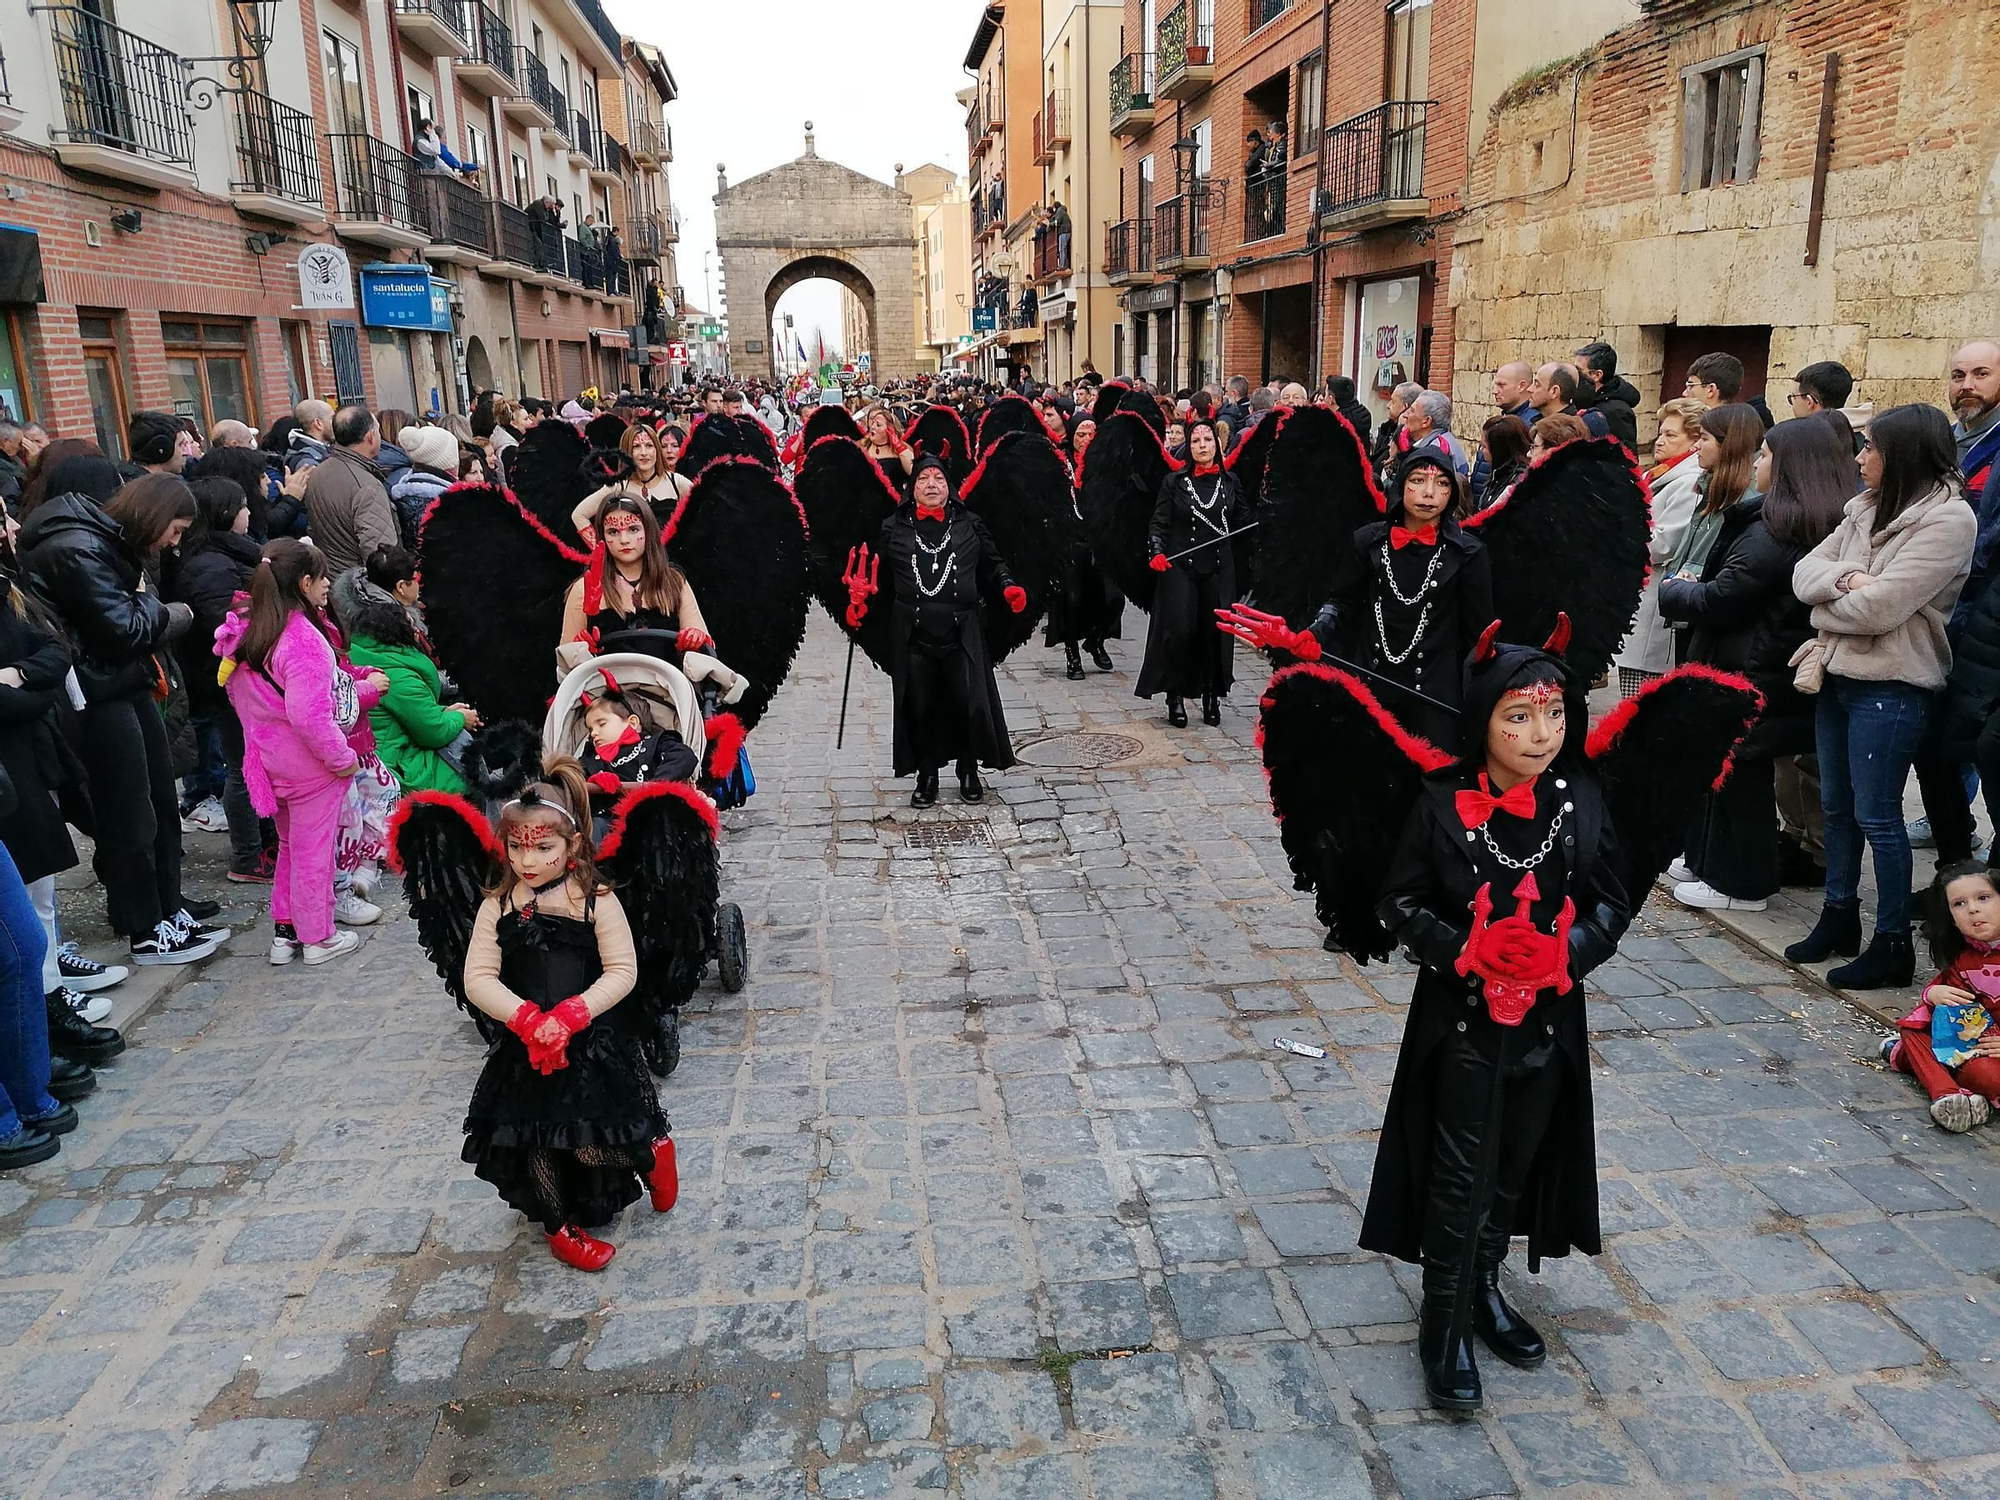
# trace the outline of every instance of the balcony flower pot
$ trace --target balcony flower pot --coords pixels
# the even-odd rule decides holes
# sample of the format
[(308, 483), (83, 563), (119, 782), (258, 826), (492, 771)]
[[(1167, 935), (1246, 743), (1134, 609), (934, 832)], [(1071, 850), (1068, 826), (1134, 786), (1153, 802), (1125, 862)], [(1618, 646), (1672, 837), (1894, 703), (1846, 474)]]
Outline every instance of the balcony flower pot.
[(1185, 63), (1190, 66), (1205, 66), (1210, 64), (1210, 48), (1205, 45), (1188, 45), (1185, 50)]

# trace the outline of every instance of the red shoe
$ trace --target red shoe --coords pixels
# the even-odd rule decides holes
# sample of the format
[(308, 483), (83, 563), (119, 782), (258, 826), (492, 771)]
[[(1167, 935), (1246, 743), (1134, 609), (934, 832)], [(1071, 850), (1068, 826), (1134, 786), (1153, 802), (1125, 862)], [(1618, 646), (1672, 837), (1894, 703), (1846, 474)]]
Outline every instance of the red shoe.
[(675, 1149), (672, 1138), (668, 1135), (653, 1143), (654, 1165), (646, 1180), (650, 1189), (652, 1206), (660, 1213), (668, 1212), (677, 1202), (679, 1185)]
[(554, 1258), (576, 1269), (588, 1272), (602, 1271), (616, 1254), (614, 1246), (594, 1238), (573, 1225), (565, 1224), (557, 1232), (545, 1235)]

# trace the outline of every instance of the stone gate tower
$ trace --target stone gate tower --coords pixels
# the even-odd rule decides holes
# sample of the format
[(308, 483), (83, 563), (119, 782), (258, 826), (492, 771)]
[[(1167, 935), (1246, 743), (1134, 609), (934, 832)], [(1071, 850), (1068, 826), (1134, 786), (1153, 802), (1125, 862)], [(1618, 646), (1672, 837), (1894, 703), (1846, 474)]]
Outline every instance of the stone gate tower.
[(865, 309), (871, 330), (872, 380), (916, 375), (927, 367), (915, 344), (914, 230), (911, 199), (905, 192), (816, 155), (811, 121), (806, 123), (805, 149), (800, 158), (731, 186), (720, 164), (715, 198), (717, 241), (724, 276), (732, 369), (739, 374), (776, 374), (769, 324), (779, 299), (792, 285), (816, 277), (834, 280), (856, 294)]

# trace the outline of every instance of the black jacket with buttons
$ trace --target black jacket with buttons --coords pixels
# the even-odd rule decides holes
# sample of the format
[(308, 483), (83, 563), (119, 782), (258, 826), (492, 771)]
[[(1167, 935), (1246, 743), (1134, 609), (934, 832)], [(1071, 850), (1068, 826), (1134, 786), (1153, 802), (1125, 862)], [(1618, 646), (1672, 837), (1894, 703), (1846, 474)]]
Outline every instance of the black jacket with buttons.
[(1387, 931), (1421, 964), (1386, 1114), (1360, 1244), (1365, 1249), (1417, 1261), (1429, 1191), (1434, 1115), (1432, 1054), (1450, 1036), (1463, 1034), (1510, 1063), (1551, 1037), (1565, 1078), (1511, 1232), (1528, 1236), (1530, 1263), (1574, 1249), (1599, 1253), (1599, 1231), (1584, 978), (1613, 954), (1631, 918), (1631, 902), (1621, 883), (1615, 841), (1598, 784), (1580, 756), (1565, 756), (1537, 780), (1537, 814), (1531, 821), (1496, 813), (1487, 826), (1501, 852), (1517, 860), (1533, 859), (1547, 838), (1548, 851), (1533, 868), (1538, 893), (1528, 911), (1539, 931), (1552, 932), (1565, 898), (1575, 906), (1568, 942), (1570, 990), (1543, 989), (1519, 1027), (1502, 1027), (1489, 1018), (1479, 981), (1459, 975), (1454, 966), (1471, 935), (1473, 906), (1483, 886), (1489, 890), (1494, 920), (1515, 914), (1522, 873), (1499, 862), (1479, 833), (1467, 829), (1456, 811), (1456, 793), (1476, 786), (1476, 771), (1455, 766), (1428, 775), (1389, 867), (1377, 911)]

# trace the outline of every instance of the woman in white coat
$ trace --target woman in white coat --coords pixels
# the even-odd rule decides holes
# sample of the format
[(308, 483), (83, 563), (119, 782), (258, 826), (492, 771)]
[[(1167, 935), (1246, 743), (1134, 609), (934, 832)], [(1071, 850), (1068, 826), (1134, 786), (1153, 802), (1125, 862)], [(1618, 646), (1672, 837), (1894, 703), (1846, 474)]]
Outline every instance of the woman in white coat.
[(1665, 403), (1658, 412), (1652, 464), (1645, 472), (1651, 491), (1651, 570), (1632, 629), (1617, 655), (1620, 697), (1633, 697), (1646, 683), (1672, 669), (1672, 631), (1660, 617), (1657, 595), (1668, 564), (1682, 543), (1701, 498), (1698, 483), (1702, 473), (1697, 452), (1702, 402), (1679, 397)]

